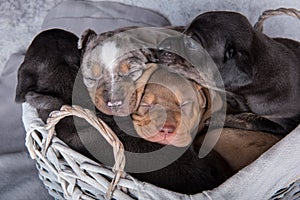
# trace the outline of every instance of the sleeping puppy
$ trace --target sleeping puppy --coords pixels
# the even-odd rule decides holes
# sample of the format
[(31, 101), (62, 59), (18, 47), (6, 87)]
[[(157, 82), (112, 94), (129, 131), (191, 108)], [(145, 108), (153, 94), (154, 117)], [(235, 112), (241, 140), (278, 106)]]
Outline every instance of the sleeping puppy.
[[(42, 32), (35, 37), (28, 49), (25, 55), (25, 58), (18, 71), (18, 82), (16, 90), (16, 96), (15, 101), (21, 103), (26, 101), (37, 110), (39, 116), (45, 123), (50, 113), (55, 110), (59, 110), (62, 105), (72, 105), (72, 95), (74, 84), (80, 65), (80, 52), (77, 47), (78, 41), (78, 37), (70, 32), (58, 29), (50, 29)], [(81, 142), (74, 124), (73, 117), (66, 117), (57, 124), (55, 129), (58, 137), (66, 143), (72, 148), (76, 149), (81, 153), (90, 156), (86, 149), (81, 145)]]
[(97, 35), (93, 30), (86, 30), (83, 34), (81, 40), (81, 45), (83, 53), (81, 66), (84, 82), (96, 107), (101, 111), (109, 115), (127, 116), (137, 109), (141, 95), (140, 95), (144, 84), (155, 69), (146, 63), (157, 63), (156, 45), (162, 40), (177, 32), (177, 30), (183, 30), (179, 27), (174, 27), (173, 30), (165, 28), (148, 28), (126, 27)]
[(228, 126), (247, 129), (267, 131), (272, 133), (285, 135), (298, 125), (300, 121), (300, 105), (298, 102), (300, 95), (300, 46), (299, 42), (280, 38), (271, 38), (258, 31), (254, 30), (249, 22), (243, 15), (232, 12), (207, 12), (196, 17), (186, 28), (184, 32), (188, 38), (193, 38), (189, 42), (185, 43), (185, 47), (188, 51), (193, 52), (197, 46), (194, 41), (198, 42), (210, 55), (216, 64), (223, 79), (225, 88), (227, 92), (228, 114), (235, 114), (233, 115), (228, 115)]
[(159, 65), (157, 69), (151, 75), (146, 85), (137, 111), (132, 114), (133, 124), (139, 136), (149, 141), (167, 145), (173, 145), (179, 147), (183, 147), (190, 144), (198, 130), (203, 128), (205, 121), (209, 118), (210, 112), (208, 105), (207, 98), (208, 92), (198, 84), (188, 80), (174, 72), (170, 72), (165, 66)]
[[(244, 167), (250, 164), (258, 158), (262, 154), (266, 151), (282, 138), (269, 133), (264, 132), (244, 130), (240, 129), (228, 128), (221, 129), (221, 134), (217, 142), (214, 146), (213, 150), (219, 153), (227, 162), (232, 169), (236, 172), (240, 170)], [(200, 148), (206, 135), (205, 134), (199, 136), (194, 140), (193, 145), (196, 152), (199, 151)], [(213, 135), (220, 132), (220, 130), (216, 129), (206, 133)]]
[[(180, 147), (186, 147), (190, 145), (194, 137), (204, 120), (207, 110), (206, 94), (202, 91), (203, 88), (173, 72), (169, 71), (166, 67), (159, 65), (157, 69), (151, 75), (147, 83), (139, 106), (136, 112), (132, 113), (133, 124), (138, 136), (152, 143), (157, 143), (165, 145), (171, 145), (175, 148)], [(193, 150), (188, 148), (186, 152), (174, 163), (159, 171), (150, 172), (160, 177), (167, 175), (167, 179), (156, 180), (155, 183), (159, 185), (169, 184), (169, 189), (189, 194), (197, 193), (205, 189), (212, 189), (221, 183), (230, 173), (227, 163), (215, 152), (210, 152), (206, 157), (199, 159)], [(144, 174), (135, 174), (138, 178), (143, 180)], [(213, 187), (206, 187), (209, 185), (216, 185)], [(211, 174), (212, 170), (215, 173)]]
[[(41, 109), (47, 111), (59, 108), (64, 104), (71, 104), (73, 87), (74, 82), (79, 69), (80, 61), (80, 53), (77, 48), (78, 37), (73, 34), (59, 29), (52, 29), (44, 31), (35, 37), (28, 49), (25, 55), (25, 58), (18, 71), (18, 84), (16, 90), (16, 96), (15, 101), (19, 103), (27, 101), (39, 110)], [(33, 99), (38, 101), (41, 97), (41, 102), (45, 99), (49, 99), (41, 104), (32, 101)], [(41, 118), (45, 121), (48, 115), (42, 114)]]

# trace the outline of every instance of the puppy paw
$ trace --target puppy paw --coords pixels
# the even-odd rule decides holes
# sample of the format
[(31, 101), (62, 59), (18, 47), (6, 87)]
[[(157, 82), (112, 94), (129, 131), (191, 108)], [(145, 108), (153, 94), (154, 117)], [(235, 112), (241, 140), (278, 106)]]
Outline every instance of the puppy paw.
[(58, 110), (64, 104), (62, 100), (52, 96), (46, 95), (31, 91), (26, 94), (25, 97), (26, 102), (30, 104), (32, 106), (37, 109), (54, 110)]
[(243, 129), (247, 130), (258, 131), (263, 131), (275, 134), (281, 134), (285, 133), (285, 129), (280, 125), (266, 118), (256, 115), (253, 113), (242, 113), (238, 114), (231, 114), (226, 116), (225, 122), (224, 126), (226, 127)]

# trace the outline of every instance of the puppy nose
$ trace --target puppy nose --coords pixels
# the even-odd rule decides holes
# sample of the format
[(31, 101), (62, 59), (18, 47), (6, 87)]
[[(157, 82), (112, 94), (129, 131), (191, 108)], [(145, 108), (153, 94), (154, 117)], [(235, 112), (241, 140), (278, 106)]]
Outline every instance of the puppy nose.
[(175, 127), (174, 125), (166, 124), (159, 126), (159, 131), (160, 133), (169, 134), (173, 134), (174, 133), (176, 128)]
[(110, 97), (110, 98), (107, 99), (107, 103), (106, 101), (108, 107), (112, 108), (116, 108), (121, 107), (124, 102), (123, 99), (124, 101), (124, 91), (120, 89), (113, 91)]
[(112, 108), (115, 107), (120, 107), (123, 103), (123, 101), (121, 100), (110, 100), (107, 102), (107, 106)]

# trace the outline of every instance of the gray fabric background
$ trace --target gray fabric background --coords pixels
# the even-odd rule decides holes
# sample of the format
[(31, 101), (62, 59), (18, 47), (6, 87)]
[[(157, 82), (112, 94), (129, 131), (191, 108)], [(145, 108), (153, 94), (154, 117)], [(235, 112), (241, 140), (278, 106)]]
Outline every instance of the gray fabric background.
[[(0, 0), (0, 70), (0, 74), (6, 62), (11, 54), (21, 49), (26, 49), (32, 39), (40, 30), (43, 20), (49, 9), (65, 0)], [(247, 0), (183, 0), (117, 0), (116, 1), (153, 9), (159, 11), (168, 17), (173, 24), (178, 25), (183, 25), (189, 22), (194, 17), (200, 13), (211, 10), (230, 10), (243, 13), (252, 23), (256, 22), (257, 18), (264, 10), (282, 7), (292, 7), (300, 10), (300, 0), (257, 0), (255, 1)], [(300, 24), (297, 20), (290, 17), (276, 17), (267, 21), (265, 32), (271, 35), (288, 36), (300, 40)]]

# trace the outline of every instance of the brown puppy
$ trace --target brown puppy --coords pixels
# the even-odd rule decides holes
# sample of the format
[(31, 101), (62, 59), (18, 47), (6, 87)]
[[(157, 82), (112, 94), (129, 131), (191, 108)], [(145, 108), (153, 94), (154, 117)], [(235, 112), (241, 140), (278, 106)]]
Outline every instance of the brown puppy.
[[(248, 165), (258, 158), (260, 155), (266, 151), (281, 139), (281, 137), (271, 134), (263, 132), (243, 130), (241, 129), (225, 128), (221, 130), (220, 129), (216, 129), (208, 133), (213, 135), (221, 131), (221, 134), (218, 140), (213, 149), (217, 152), (227, 161), (230, 166), (234, 171), (238, 171), (244, 167)], [(198, 151), (203, 142), (205, 135), (200, 135), (194, 142), (194, 147), (196, 151)]]
[(139, 136), (149, 141), (167, 145), (169, 144), (179, 147), (183, 147), (189, 145), (199, 128), (202, 128), (204, 122), (207, 118), (207, 97), (203, 89), (198, 85), (173, 72), (168, 71), (168, 69), (159, 65), (157, 70), (153, 72), (146, 86), (138, 108), (136, 112), (132, 114), (134, 126)]
[[(178, 149), (177, 147), (186, 147), (190, 145), (195, 135), (203, 126), (205, 119), (210, 116), (206, 94), (200, 86), (175, 73), (170, 71), (164, 66), (158, 65), (157, 69), (151, 75), (145, 87), (141, 101), (137, 111), (132, 114), (133, 124), (138, 135), (142, 138), (152, 143), (157, 143), (165, 145), (171, 145)], [(201, 188), (209, 188), (208, 185), (214, 185), (214, 187), (220, 184), (231, 172), (226, 163), (220, 155), (212, 150), (208, 155), (201, 159), (197, 155), (189, 146), (184, 154), (178, 160), (167, 167), (173, 170), (165, 171), (164, 169), (153, 173), (159, 176), (171, 175), (175, 173), (179, 176), (183, 176), (181, 180), (176, 178), (173, 181), (171, 177), (166, 178), (169, 185), (172, 181), (172, 187), (181, 187), (183, 192), (201, 191)], [(138, 178), (142, 180), (144, 175), (135, 174)], [(161, 177), (161, 185), (166, 181)], [(177, 169), (174, 167), (180, 167)], [(164, 172), (167, 174), (162, 174)]]

